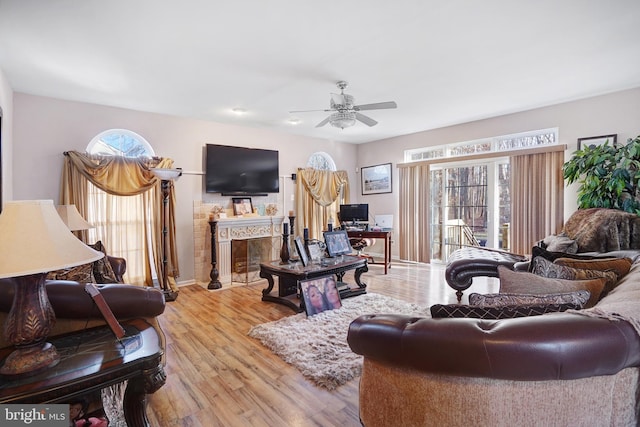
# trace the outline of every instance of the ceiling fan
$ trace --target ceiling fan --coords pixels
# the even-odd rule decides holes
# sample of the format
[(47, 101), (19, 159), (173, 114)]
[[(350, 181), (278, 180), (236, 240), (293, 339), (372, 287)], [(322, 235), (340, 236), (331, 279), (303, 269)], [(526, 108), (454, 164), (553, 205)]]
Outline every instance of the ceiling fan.
[(290, 113), (297, 113), (321, 111), (333, 113), (314, 127), (321, 127), (329, 123), (333, 126), (343, 129), (355, 125), (356, 120), (361, 122), (369, 126), (375, 126), (378, 122), (371, 118), (359, 112), (365, 110), (388, 109), (398, 108), (395, 101), (358, 105), (354, 105), (355, 100), (353, 96), (343, 93), (348, 84), (346, 81), (339, 81), (336, 86), (341, 90), (340, 94), (331, 93), (330, 105), (330, 109), (318, 110), (302, 110), (290, 111)]

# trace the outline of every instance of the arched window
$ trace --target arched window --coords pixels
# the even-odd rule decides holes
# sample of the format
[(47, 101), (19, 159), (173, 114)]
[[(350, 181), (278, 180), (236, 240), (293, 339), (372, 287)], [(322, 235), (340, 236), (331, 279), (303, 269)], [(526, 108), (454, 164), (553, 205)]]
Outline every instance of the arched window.
[(307, 167), (308, 167), (320, 170), (325, 170), (336, 171), (336, 165), (334, 161), (330, 155), (324, 152), (316, 152), (311, 154), (309, 158), (307, 163)]
[(154, 150), (151, 146), (143, 137), (136, 133), (125, 129), (112, 129), (101, 132), (91, 140), (86, 149), (87, 153), (92, 154), (120, 156), (135, 158), (143, 157), (150, 158), (155, 156)]
[[(147, 248), (153, 243), (147, 239), (153, 226), (153, 213), (157, 208), (154, 203), (149, 202), (154, 199), (149, 193), (132, 196), (120, 196), (108, 194), (89, 182), (87, 192), (87, 221), (95, 227), (87, 231), (89, 242), (102, 241), (108, 254), (124, 258), (128, 261), (124, 280), (127, 283), (139, 285), (150, 284), (144, 273), (149, 254)], [(110, 129), (97, 134), (86, 147), (87, 154), (106, 156), (121, 156), (129, 158), (155, 158), (155, 152), (145, 138), (134, 132), (124, 129)], [(152, 270), (153, 281), (159, 276)]]

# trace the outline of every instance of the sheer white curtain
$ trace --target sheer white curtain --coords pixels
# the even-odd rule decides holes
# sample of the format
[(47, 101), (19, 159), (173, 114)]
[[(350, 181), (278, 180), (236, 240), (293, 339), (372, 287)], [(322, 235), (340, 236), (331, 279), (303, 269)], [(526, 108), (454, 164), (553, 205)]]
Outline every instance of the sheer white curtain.
[(127, 268), (124, 279), (126, 283), (141, 285), (156, 277), (155, 270), (147, 271), (150, 244), (149, 239), (151, 233), (154, 203), (156, 199), (155, 188), (141, 194), (130, 196), (123, 196), (111, 195), (99, 189), (89, 182), (88, 186), (87, 209), (87, 219), (95, 228), (89, 230), (89, 242), (101, 240), (110, 255), (121, 257), (127, 259)]

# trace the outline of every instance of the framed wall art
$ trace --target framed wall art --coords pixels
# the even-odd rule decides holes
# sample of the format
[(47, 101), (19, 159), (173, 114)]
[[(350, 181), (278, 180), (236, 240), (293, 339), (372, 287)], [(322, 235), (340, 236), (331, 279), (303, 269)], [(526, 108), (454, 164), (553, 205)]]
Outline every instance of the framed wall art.
[(364, 167), (361, 168), (361, 183), (362, 195), (388, 193), (392, 193), (392, 176), (391, 163), (377, 165)]
[(587, 147), (592, 147), (604, 145), (608, 141), (609, 146), (616, 147), (617, 145), (617, 134), (612, 134), (608, 135), (604, 135), (592, 137), (578, 138), (578, 149), (581, 150)]

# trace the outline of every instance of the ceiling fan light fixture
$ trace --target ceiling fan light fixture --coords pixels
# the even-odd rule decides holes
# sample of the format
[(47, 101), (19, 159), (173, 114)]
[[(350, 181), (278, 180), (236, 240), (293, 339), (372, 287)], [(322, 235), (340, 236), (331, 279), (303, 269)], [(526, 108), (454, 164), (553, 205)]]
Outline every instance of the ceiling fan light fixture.
[(338, 112), (331, 114), (330, 119), (330, 124), (335, 127), (343, 129), (355, 125), (356, 121), (356, 116), (354, 112), (344, 111), (346, 112)]

